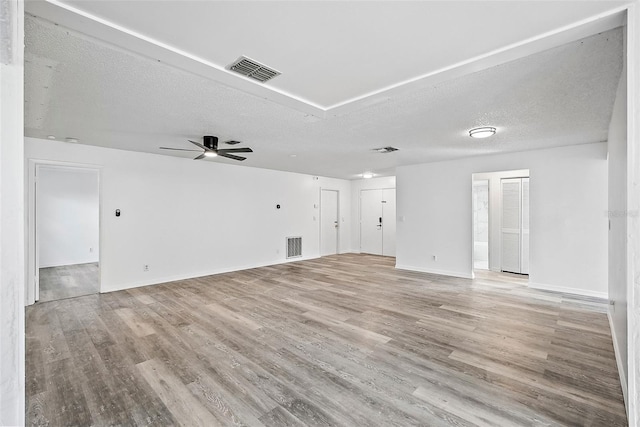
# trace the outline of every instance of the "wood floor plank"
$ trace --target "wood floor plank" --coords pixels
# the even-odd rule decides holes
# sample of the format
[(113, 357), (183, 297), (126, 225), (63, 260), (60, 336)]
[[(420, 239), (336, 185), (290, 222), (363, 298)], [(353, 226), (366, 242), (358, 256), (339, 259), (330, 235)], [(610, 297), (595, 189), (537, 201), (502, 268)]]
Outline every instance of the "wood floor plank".
[(220, 425), (216, 418), (204, 407), (183, 383), (163, 364), (155, 359), (152, 359), (136, 365), (143, 377), (164, 403), (180, 425), (187, 426), (197, 426), (208, 427)]
[(530, 289), (521, 276), (481, 272), (472, 280), (394, 269), (395, 259), (353, 253), (174, 282), (110, 293), (36, 304), (26, 310), (27, 421), (29, 425), (201, 425), (294, 426), (417, 425), (440, 426), (625, 426), (626, 417), (606, 311), (606, 301)]

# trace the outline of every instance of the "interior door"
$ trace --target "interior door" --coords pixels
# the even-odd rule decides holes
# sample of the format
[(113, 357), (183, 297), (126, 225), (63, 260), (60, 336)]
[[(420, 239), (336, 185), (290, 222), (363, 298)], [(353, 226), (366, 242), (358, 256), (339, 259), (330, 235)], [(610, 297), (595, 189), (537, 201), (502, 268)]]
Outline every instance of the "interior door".
[(365, 253), (379, 255), (383, 255), (383, 207), (382, 200), (383, 190), (362, 190), (360, 196), (360, 234), (361, 238), (360, 245), (360, 252)]
[(502, 262), (501, 271), (523, 274), (529, 274), (529, 178), (511, 178), (501, 180), (502, 198), (501, 253)]
[(382, 191), (382, 216), (383, 220), (382, 233), (383, 234), (382, 241), (382, 254), (385, 256), (395, 256), (396, 252), (396, 191), (395, 189), (386, 189)]
[(321, 256), (338, 254), (338, 232), (339, 228), (338, 211), (338, 191), (334, 190), (323, 190), (321, 192), (321, 198), (320, 202), (321, 208), (320, 216), (321, 226)]
[(522, 178), (522, 214), (521, 212), (522, 219), (522, 229), (521, 238), (522, 242), (521, 249), (521, 274), (529, 274), (529, 178)]
[(501, 238), (501, 270), (506, 272), (521, 273), (521, 268), (521, 184), (521, 178), (501, 179), (502, 201)]

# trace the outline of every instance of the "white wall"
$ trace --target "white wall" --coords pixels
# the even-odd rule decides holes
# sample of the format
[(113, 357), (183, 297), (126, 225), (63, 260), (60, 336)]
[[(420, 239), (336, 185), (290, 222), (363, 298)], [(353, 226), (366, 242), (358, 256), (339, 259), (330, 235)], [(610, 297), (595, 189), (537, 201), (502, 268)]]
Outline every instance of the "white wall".
[(501, 222), (502, 198), (501, 179), (525, 177), (529, 177), (529, 171), (525, 169), (521, 170), (505, 171), (473, 174), (473, 179), (489, 181), (489, 234), (489, 269), (493, 271), (501, 271)]
[(629, 214), (627, 218), (627, 289), (628, 313), (627, 334), (628, 356), (628, 395), (627, 404), (629, 426), (640, 426), (640, 214), (640, 64), (640, 2), (636, 0), (627, 7), (627, 37), (626, 41), (627, 67), (627, 177), (626, 185), (627, 193), (627, 209)]
[(39, 268), (98, 262), (99, 258), (99, 188), (98, 171), (75, 168), (43, 167), (38, 170), (38, 199), (37, 203), (38, 215), (37, 219), (40, 256), (39, 257)]
[(608, 279), (609, 300), (615, 303), (609, 306), (609, 318), (611, 323), (612, 335), (623, 391), (626, 399), (627, 357), (627, 194), (626, 188), (627, 170), (627, 129), (626, 64), (622, 72), (611, 119), (608, 137), (608, 182), (609, 187), (608, 196), (609, 218), (608, 249), (609, 260)]
[[(303, 258), (319, 257), (319, 210), (320, 188), (332, 188), (340, 191), (341, 215), (346, 218), (340, 237), (344, 253), (350, 250), (350, 217), (351, 185), (349, 181), (239, 166), (210, 161), (200, 161), (143, 153), (139, 153), (45, 140), (25, 138), (26, 158), (102, 166), (101, 185), (102, 198), (101, 215), (101, 292), (285, 262), (285, 237), (290, 236), (303, 236)], [(121, 217), (114, 216), (115, 209), (120, 209)], [(149, 265), (149, 272), (142, 271), (145, 264)]]
[(397, 168), (397, 213), (399, 218), (397, 232), (397, 267), (462, 277), (472, 277), (472, 222), (471, 209), (472, 173), (529, 168), (531, 178), (530, 195), (530, 286), (603, 297), (607, 294), (607, 168), (605, 142), (575, 146), (408, 166)]
[(362, 190), (377, 189), (387, 189), (396, 188), (396, 176), (389, 176), (387, 177), (383, 177), (355, 180), (351, 181), (351, 210), (352, 214), (351, 235), (352, 248), (354, 252), (359, 253), (360, 251), (360, 193)]
[(23, 24), (24, 10), (24, 2), (15, 0), (3, 1), (0, 10), (0, 21), (3, 28), (0, 44), (0, 143), (0, 336), (0, 425), (7, 426), (24, 425), (25, 403), (25, 342), (24, 301), (24, 206), (23, 169), (23, 109), (24, 105), (23, 86), (24, 65), (23, 60), (24, 32)]

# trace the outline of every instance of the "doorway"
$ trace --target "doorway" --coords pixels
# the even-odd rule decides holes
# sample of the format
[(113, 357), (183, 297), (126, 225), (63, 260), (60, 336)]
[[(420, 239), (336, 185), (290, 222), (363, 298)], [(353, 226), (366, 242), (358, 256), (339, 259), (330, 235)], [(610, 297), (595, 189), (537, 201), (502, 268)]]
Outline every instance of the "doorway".
[(474, 247), (473, 257), (474, 269), (489, 270), (489, 180), (473, 180), (473, 223)]
[(395, 256), (396, 218), (396, 189), (372, 189), (370, 190), (361, 190), (360, 199), (360, 252), (364, 253), (387, 256)]
[(484, 270), (529, 275), (529, 169), (479, 173), (472, 174), (472, 182), (471, 219), (472, 223), (471, 248), (471, 269), (480, 271)]
[(95, 169), (49, 165), (35, 165), (34, 197), (35, 243), (35, 284), (34, 301), (44, 302), (98, 293), (100, 289), (99, 270), (99, 215), (100, 205), (99, 182), (99, 170)]
[(321, 194), (320, 205), (321, 209), (320, 213), (321, 229), (321, 256), (334, 255), (338, 253), (339, 249), (339, 191), (333, 190), (322, 189)]

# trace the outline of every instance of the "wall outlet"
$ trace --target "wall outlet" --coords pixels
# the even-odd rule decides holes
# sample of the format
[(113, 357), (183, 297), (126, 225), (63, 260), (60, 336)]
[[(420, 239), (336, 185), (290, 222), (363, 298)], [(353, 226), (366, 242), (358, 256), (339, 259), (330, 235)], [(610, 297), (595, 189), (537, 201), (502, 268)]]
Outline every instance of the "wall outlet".
[(148, 270), (149, 272), (149, 266), (148, 264), (144, 264), (143, 267), (143, 271), (147, 272)]

